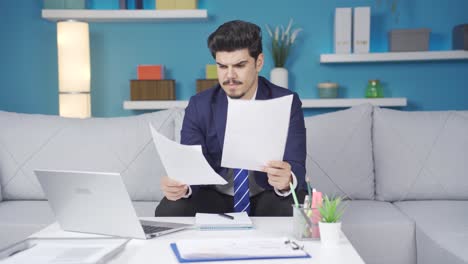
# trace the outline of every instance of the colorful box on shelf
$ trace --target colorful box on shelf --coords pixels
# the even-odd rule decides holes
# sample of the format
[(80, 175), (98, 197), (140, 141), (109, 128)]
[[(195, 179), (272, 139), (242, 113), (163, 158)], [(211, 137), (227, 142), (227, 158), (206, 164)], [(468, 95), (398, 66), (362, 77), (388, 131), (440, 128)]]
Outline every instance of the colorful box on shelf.
[(137, 79), (140, 80), (163, 80), (164, 78), (164, 65), (138, 65), (137, 70)]
[(197, 79), (196, 82), (196, 92), (198, 93), (208, 89), (218, 84), (218, 80), (216, 79)]
[(156, 0), (156, 9), (162, 9), (160, 10), (169, 9), (197, 9), (197, 0)]
[(131, 80), (130, 83), (131, 88), (130, 97), (132, 101), (147, 100), (175, 100), (175, 80)]
[(86, 9), (86, 0), (44, 0), (43, 3), (43, 9)]
[(206, 67), (206, 79), (216, 79), (218, 78), (217, 73), (217, 65), (215, 64), (207, 64)]
[(430, 34), (431, 30), (427, 28), (422, 28), (420, 29), (404, 29), (392, 30), (388, 33), (389, 37), (389, 44), (388, 44), (390, 52), (399, 52), (422, 51), (429, 51), (429, 44)]

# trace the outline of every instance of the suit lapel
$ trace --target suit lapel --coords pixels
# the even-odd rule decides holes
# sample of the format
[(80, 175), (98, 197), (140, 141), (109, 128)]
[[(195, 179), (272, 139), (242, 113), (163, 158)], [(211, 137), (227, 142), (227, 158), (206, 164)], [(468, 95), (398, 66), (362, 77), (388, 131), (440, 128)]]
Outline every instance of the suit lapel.
[(256, 96), (256, 100), (264, 100), (269, 99), (271, 98), (271, 94), (269, 86), (268, 88), (263, 78), (259, 76), (257, 93)]
[(227, 97), (224, 91), (221, 87), (220, 87), (215, 99), (212, 104), (212, 110), (217, 133), (217, 138), (218, 138), (221, 149), (223, 149), (226, 124), (227, 114), (227, 108), (228, 104)]

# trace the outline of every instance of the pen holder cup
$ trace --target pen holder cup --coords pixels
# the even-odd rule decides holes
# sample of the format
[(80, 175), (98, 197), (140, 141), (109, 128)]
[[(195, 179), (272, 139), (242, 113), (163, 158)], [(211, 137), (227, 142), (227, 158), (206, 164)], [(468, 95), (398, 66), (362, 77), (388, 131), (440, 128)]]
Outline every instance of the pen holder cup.
[[(292, 204), (293, 210), (293, 219), (292, 234), (295, 239), (302, 240), (320, 240), (320, 235), (318, 221), (319, 223), (320, 217), (319, 210), (316, 208), (306, 208), (305, 209), (303, 205), (299, 205), (299, 208)], [(306, 220), (307, 217), (310, 221)]]

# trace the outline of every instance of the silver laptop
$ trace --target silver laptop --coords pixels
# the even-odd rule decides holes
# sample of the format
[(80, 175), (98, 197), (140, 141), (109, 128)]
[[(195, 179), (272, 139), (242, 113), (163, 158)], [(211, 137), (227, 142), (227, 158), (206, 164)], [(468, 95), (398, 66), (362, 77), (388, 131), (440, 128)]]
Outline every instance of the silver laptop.
[(148, 239), (169, 233), (179, 231), (191, 226), (185, 224), (164, 222), (146, 221), (140, 221), (138, 218), (120, 174), (115, 173), (66, 171), (34, 170), (39, 181), (59, 224), (63, 230), (70, 231), (89, 233), (144, 239)]

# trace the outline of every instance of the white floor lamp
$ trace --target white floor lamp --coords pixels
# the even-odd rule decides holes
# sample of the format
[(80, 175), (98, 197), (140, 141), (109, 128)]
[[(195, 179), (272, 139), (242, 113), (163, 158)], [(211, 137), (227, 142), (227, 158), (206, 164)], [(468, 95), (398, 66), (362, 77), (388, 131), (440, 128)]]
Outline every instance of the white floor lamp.
[(59, 114), (64, 117), (81, 118), (86, 118), (91, 116), (90, 79), (90, 59), (89, 36), (89, 27), (87, 23), (75, 21), (63, 21), (57, 23), (58, 66), (59, 84)]

